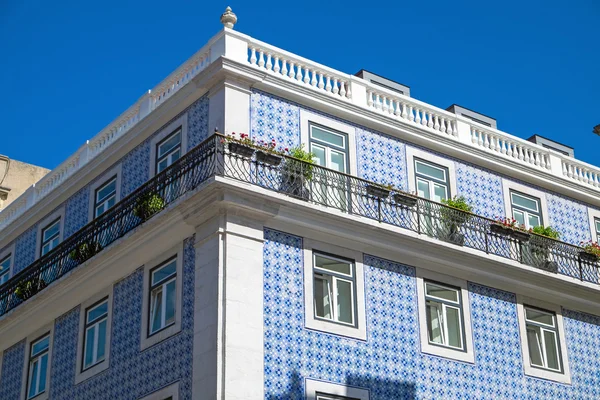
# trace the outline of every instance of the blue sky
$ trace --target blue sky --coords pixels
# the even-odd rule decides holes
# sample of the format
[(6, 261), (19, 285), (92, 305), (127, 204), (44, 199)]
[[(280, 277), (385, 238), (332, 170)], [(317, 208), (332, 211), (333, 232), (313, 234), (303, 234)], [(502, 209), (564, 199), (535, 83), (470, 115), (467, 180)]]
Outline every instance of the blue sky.
[(496, 118), (500, 129), (526, 139), (536, 133), (574, 147), (577, 158), (600, 166), (600, 137), (591, 133), (592, 127), (600, 122), (600, 4), (599, 0), (547, 1), (401, 1), (395, 2), (311, 1), (159, 1), (107, 0), (100, 2), (65, 0), (57, 2), (22, 0), (2, 0), (0, 4), (0, 47), (2, 54), (0, 65), (0, 114), (3, 123), (0, 132), (0, 154), (53, 169), (196, 51), (221, 28), (219, 17), (228, 3), (238, 16), (237, 30), (264, 41), (347, 73), (353, 73), (363, 68), (410, 86), (413, 97), (443, 108), (456, 103)]

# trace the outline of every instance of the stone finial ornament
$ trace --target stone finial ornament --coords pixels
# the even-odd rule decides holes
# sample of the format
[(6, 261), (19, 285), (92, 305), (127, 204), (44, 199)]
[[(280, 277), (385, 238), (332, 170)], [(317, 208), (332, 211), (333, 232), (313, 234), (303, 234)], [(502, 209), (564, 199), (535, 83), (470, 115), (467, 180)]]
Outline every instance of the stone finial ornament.
[(232, 29), (237, 21), (237, 16), (232, 11), (231, 7), (228, 6), (223, 14), (221, 15), (220, 20), (223, 25), (228, 28)]

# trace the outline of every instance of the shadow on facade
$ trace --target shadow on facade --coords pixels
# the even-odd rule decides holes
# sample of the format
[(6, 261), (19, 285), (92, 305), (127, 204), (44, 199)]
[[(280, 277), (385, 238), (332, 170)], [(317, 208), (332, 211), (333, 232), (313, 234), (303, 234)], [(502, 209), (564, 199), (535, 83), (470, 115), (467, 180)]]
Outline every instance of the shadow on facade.
[[(345, 381), (348, 385), (368, 389), (370, 392), (370, 400), (412, 400), (416, 399), (416, 389), (414, 383), (398, 379), (382, 379), (373, 377), (350, 374), (346, 376)], [(289, 389), (287, 393), (283, 394), (267, 394), (265, 400), (307, 400), (304, 393), (305, 379), (298, 372), (294, 372), (289, 380)]]

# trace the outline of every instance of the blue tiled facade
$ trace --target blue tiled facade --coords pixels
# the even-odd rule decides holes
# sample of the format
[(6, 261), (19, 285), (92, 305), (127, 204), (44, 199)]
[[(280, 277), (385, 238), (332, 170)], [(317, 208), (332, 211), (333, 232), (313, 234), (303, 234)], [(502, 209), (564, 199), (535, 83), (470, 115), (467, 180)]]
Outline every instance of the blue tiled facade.
[[(79, 321), (80, 307), (76, 308), (55, 320), (51, 364), (50, 399), (98, 399), (123, 400), (136, 399), (178, 381), (180, 382), (180, 399), (191, 399), (193, 339), (194, 292), (194, 273), (195, 259), (194, 236), (185, 240), (184, 245), (182, 324), (181, 332), (141, 352), (140, 347), (143, 286), (143, 269), (139, 268), (131, 275), (114, 285), (113, 313), (110, 366), (107, 370), (84, 381), (77, 385), (74, 384), (78, 343)], [(0, 398), (4, 400), (19, 400), (23, 375), (25, 348), (23, 341), (4, 352), (0, 385)]]
[(265, 398), (270, 399), (304, 399), (304, 379), (309, 378), (368, 388), (371, 400), (406, 399), (597, 399), (600, 391), (599, 360), (600, 318), (568, 310), (563, 310), (568, 354), (571, 367), (572, 385), (566, 385), (529, 377), (524, 374), (518, 327), (516, 299), (514, 294), (473, 283), (468, 284), (474, 345), (475, 364), (463, 363), (425, 354), (420, 351), (415, 268), (366, 255), (364, 261), (367, 337), (366, 342), (305, 329), (304, 320), (302, 238), (266, 229), (264, 251)]

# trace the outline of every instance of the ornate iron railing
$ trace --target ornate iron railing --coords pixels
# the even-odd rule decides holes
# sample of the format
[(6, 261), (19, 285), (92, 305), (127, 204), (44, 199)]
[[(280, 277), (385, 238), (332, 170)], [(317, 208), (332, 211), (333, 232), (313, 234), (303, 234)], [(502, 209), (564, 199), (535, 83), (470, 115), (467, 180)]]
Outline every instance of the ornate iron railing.
[(260, 149), (229, 144), (224, 136), (216, 134), (193, 149), (171, 166), (143, 185), (101, 216), (88, 224), (51, 251), (21, 271), (0, 287), (0, 316), (14, 308), (106, 247), (214, 175), (223, 176), (255, 185), (298, 199), (403, 228), (459, 246), (468, 247), (516, 261), (527, 265), (590, 282), (599, 283), (597, 259), (586, 254), (582, 248), (534, 234), (504, 229), (492, 220), (455, 209), (435, 202), (386, 189), (366, 180), (284, 156), (263, 153)]

